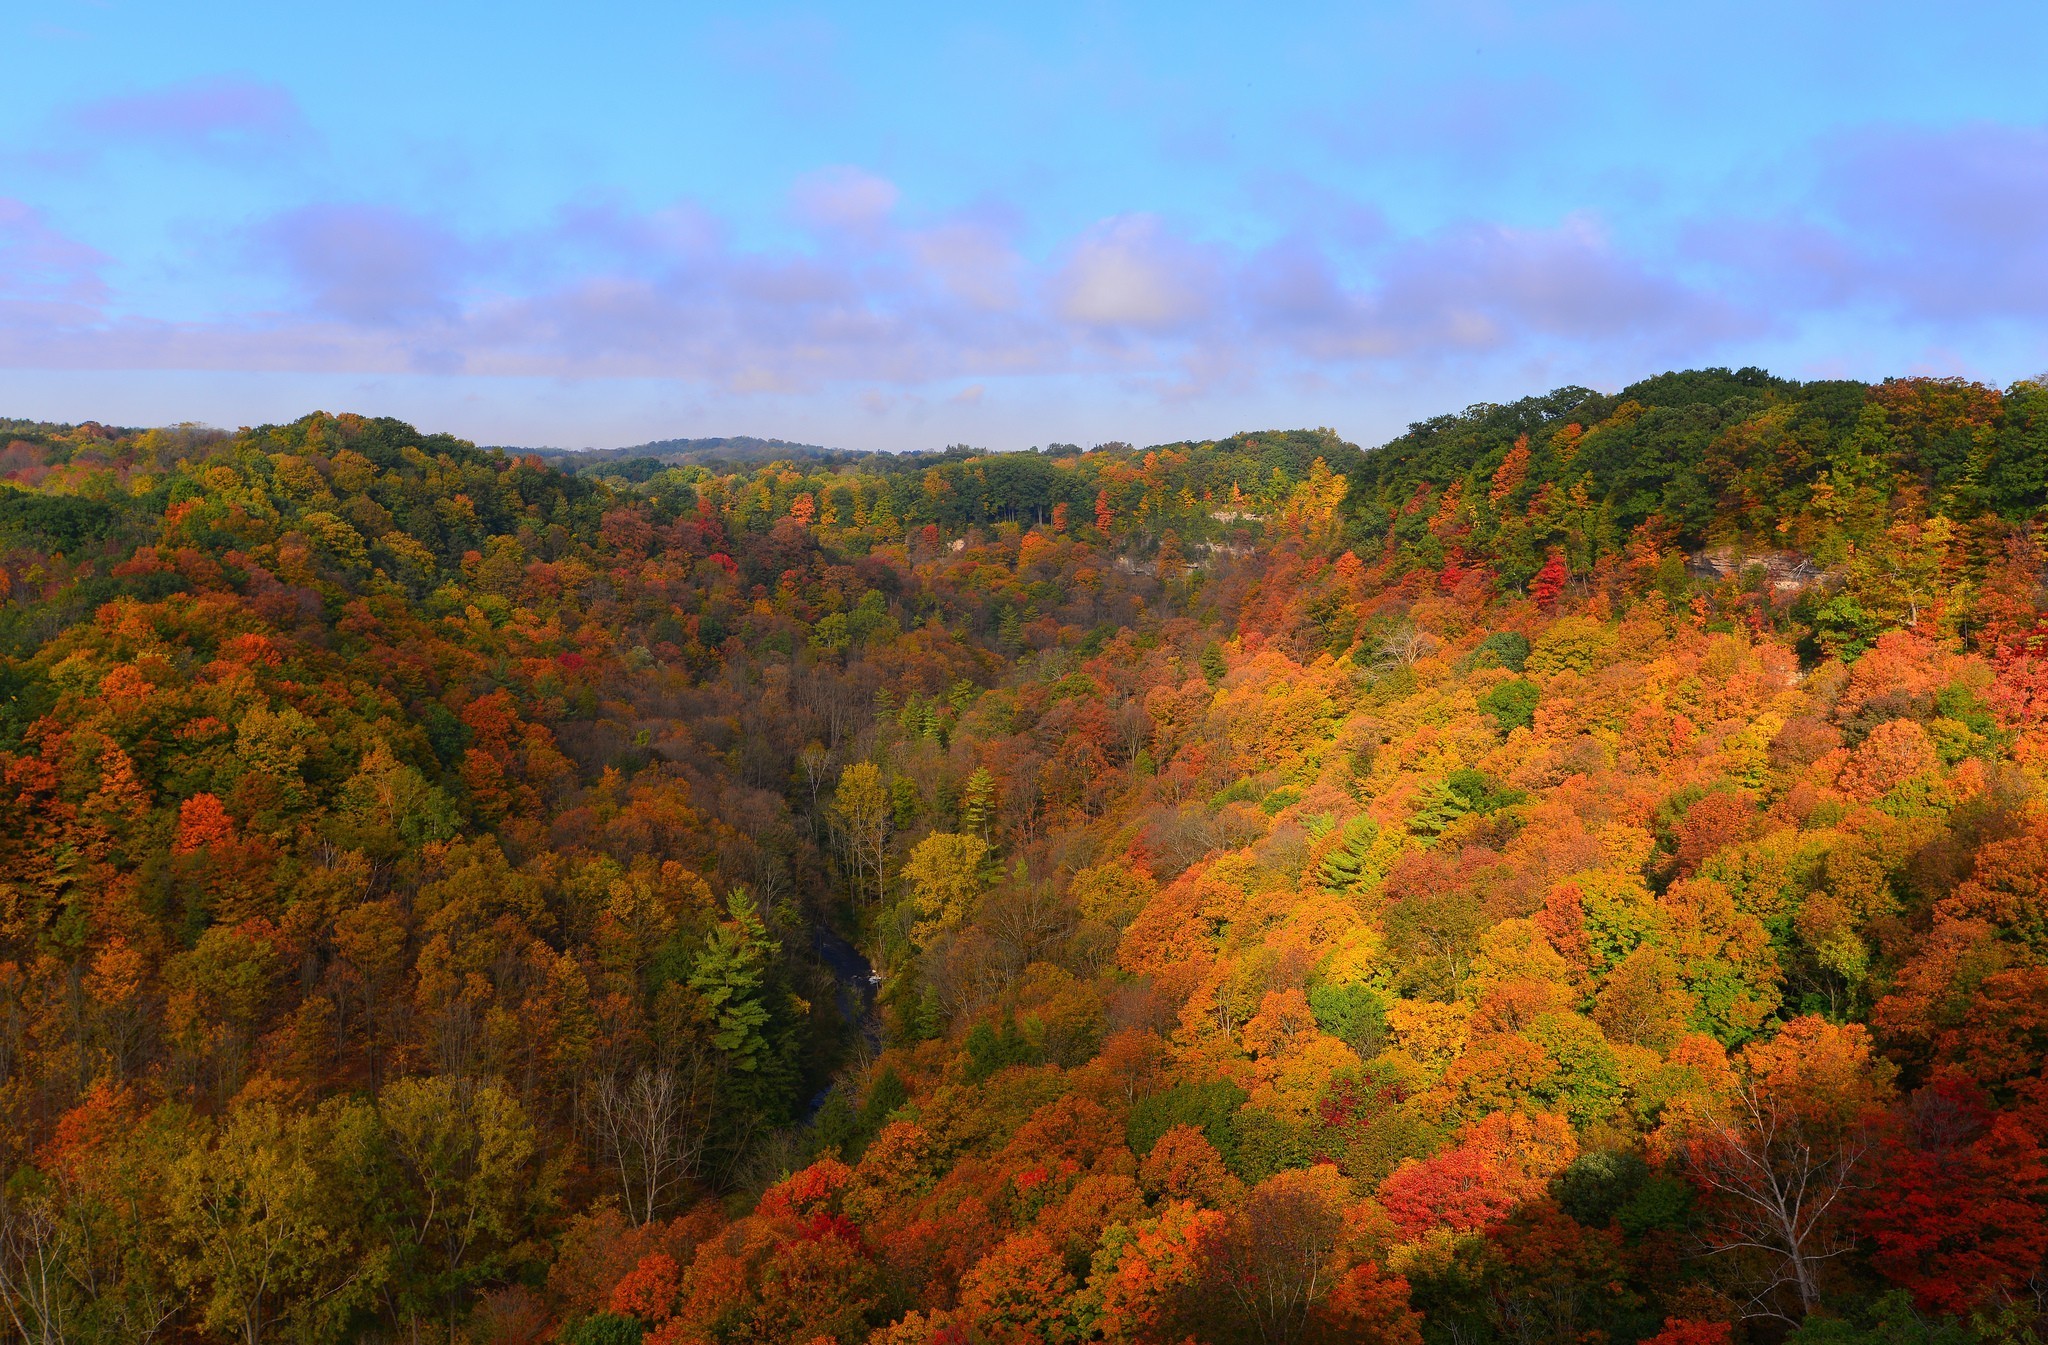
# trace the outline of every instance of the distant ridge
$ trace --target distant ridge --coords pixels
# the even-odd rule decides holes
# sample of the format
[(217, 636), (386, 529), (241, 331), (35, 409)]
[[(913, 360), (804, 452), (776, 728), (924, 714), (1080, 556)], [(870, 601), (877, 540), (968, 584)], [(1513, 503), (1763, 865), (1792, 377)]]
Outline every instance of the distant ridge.
[(534, 453), (578, 474), (617, 476), (640, 481), (669, 466), (704, 466), (715, 470), (745, 467), (784, 459), (832, 463), (861, 461), (868, 453), (752, 436), (731, 436), (669, 439), (610, 449), (520, 449), (507, 451)]
[(771, 459), (784, 456), (815, 457), (844, 453), (848, 456), (862, 456), (850, 451), (772, 438), (764, 439), (752, 436), (685, 438), (656, 441), (614, 450), (621, 455), (668, 456), (672, 455), (688, 457), (713, 454), (729, 458), (746, 457)]

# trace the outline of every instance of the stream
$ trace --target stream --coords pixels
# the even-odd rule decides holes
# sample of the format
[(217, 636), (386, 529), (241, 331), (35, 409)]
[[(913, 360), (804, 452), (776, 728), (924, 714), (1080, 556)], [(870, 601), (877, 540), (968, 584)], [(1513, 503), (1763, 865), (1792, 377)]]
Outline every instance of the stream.
[[(832, 927), (821, 922), (812, 927), (813, 950), (833, 975), (839, 1010), (848, 1022), (857, 1024), (869, 1056), (878, 1055), (881, 1049), (881, 1032), (876, 1002), (879, 980), (870, 962), (859, 949)], [(815, 1116), (830, 1091), (829, 1085), (810, 1100), (808, 1116)]]

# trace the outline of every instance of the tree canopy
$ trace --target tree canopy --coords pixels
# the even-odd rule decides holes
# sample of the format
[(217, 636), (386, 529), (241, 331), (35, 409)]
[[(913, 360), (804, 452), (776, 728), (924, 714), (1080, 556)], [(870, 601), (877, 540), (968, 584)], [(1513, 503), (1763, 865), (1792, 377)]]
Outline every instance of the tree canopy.
[(1408, 1345), (2032, 1340), (2048, 1271), (2048, 619), (2048, 389), (1933, 379), (1799, 383), (1750, 369), (1671, 372), (1608, 395), (1575, 388), (1429, 420), (1369, 451), (1320, 429), (1022, 454), (667, 453), (577, 465), (342, 414), (234, 432), (0, 424), (0, 1307), (23, 1340), (614, 1342), (1378, 1341)]

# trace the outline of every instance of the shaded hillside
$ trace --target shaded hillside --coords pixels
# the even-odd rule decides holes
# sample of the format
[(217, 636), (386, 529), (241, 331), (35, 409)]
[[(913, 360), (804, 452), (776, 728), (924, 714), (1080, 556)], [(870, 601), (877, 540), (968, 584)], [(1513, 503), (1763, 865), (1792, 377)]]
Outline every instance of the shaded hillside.
[(529, 451), (563, 470), (586, 475), (605, 475), (638, 484), (671, 467), (701, 466), (720, 473), (778, 461), (814, 463), (852, 463), (868, 455), (850, 451), (748, 436), (661, 440), (623, 448), (574, 450), (546, 449), (534, 450), (506, 449), (513, 455)]

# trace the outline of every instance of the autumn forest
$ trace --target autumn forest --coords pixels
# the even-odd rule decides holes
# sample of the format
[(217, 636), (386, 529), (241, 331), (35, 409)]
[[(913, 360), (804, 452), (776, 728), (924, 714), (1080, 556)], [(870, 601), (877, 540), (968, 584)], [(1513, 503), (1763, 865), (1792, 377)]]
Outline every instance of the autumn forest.
[(1365, 451), (1325, 429), (1158, 445), (683, 461), (491, 451), (391, 420), (327, 414), (235, 432), (0, 423), (0, 1335), (27, 1342), (465, 1342), (469, 1345), (1009, 1345), (1362, 1342), (1372, 1345), (2039, 1345), (2048, 1298), (2048, 383), (1810, 382), (1714, 368), (1468, 408)]

